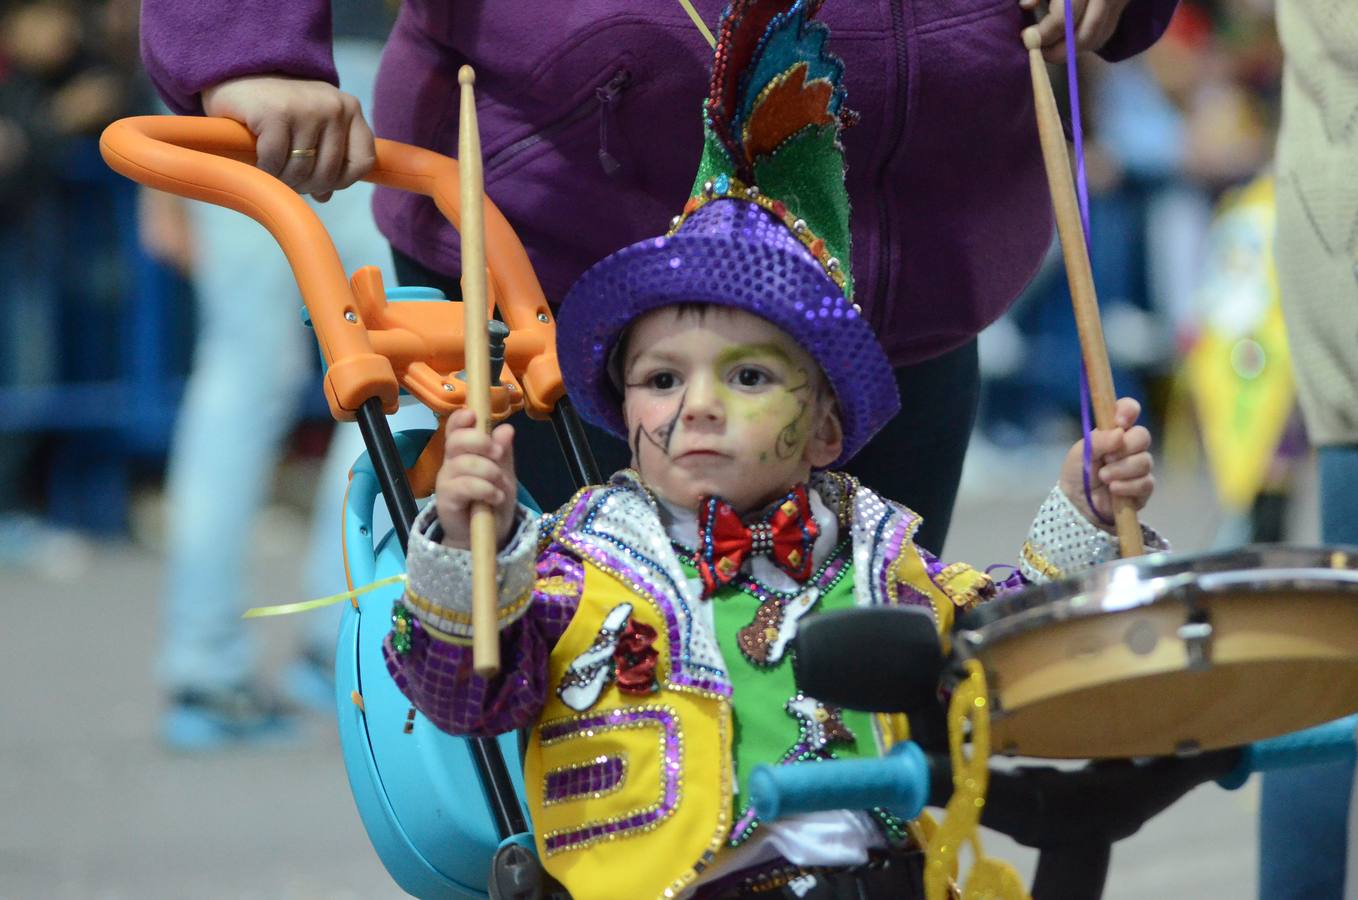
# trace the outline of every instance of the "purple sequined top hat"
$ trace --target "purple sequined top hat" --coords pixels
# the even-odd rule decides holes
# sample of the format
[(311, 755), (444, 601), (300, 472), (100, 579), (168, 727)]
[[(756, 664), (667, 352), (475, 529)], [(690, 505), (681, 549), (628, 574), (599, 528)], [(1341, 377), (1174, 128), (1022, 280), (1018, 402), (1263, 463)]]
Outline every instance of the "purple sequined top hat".
[(680, 303), (707, 303), (745, 310), (778, 326), (817, 360), (838, 400), (845, 447), (835, 466), (846, 462), (899, 410), (900, 401), (890, 365), (874, 334), (853, 303), (849, 252), (849, 207), (838, 131), (851, 116), (843, 110), (842, 63), (823, 49), (829, 31), (812, 20), (821, 0), (732, 0), (723, 17), (714, 59), (711, 89), (704, 106), (704, 147), (693, 194), (667, 234), (631, 245), (602, 260), (581, 277), (562, 302), (557, 329), (558, 355), (567, 391), (583, 417), (625, 438), (619, 393), (608, 373), (611, 355), (625, 329), (645, 312)]
[(837, 398), (844, 435), (844, 450), (836, 465), (849, 460), (900, 408), (892, 370), (868, 324), (791, 231), (754, 204), (737, 199), (709, 203), (688, 217), (676, 234), (641, 241), (613, 254), (587, 271), (570, 291), (560, 310), (557, 333), (558, 355), (567, 390), (581, 416), (626, 439), (619, 394), (609, 373), (610, 357), (622, 333), (644, 313), (679, 303), (708, 303), (740, 309), (769, 320), (809, 352), (819, 364)]

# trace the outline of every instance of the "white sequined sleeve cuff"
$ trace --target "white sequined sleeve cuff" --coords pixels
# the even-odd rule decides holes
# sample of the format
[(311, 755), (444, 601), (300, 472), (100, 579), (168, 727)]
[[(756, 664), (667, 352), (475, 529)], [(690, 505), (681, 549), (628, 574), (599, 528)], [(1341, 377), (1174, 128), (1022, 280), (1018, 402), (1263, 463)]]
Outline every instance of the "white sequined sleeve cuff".
[[(1092, 567), (1119, 558), (1120, 550), (1117, 537), (1088, 521), (1059, 487), (1053, 489), (1040, 508), (1020, 554), (1019, 567), (1021, 574), (1030, 582), (1040, 584), (1070, 576)], [(1169, 550), (1169, 544), (1154, 530), (1143, 525), (1143, 540), (1148, 551)]]
[[(412, 529), (407, 554), (407, 587), (403, 600), (407, 609), (427, 627), (447, 635), (469, 639), (471, 635), (471, 553), (467, 551), (443, 546), (435, 507), (431, 503), (418, 516)], [(534, 581), (540, 515), (520, 505), (517, 515), (517, 526), (505, 548), (498, 553), (496, 558), (499, 616), (499, 626), (503, 628), (519, 618), (528, 608)]]

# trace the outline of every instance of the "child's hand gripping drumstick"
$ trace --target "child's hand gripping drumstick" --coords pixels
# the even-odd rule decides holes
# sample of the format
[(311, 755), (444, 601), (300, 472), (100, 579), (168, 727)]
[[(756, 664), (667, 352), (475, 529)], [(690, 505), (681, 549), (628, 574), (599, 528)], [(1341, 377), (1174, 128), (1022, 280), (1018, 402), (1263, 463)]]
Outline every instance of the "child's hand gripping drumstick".
[[(515, 523), (517, 486), (512, 449), (513, 426), (500, 423), (490, 435), (481, 427), (478, 415), (468, 408), (451, 413), (447, 422), (444, 456), (437, 476), (435, 492), (438, 518), (443, 530), (443, 545), (472, 552), (474, 591), (478, 579), (488, 582), (491, 600), (487, 623), (474, 620), (473, 666), (482, 675), (481, 660), (475, 658), (476, 642), (487, 636), (492, 644), (492, 659), (499, 659), (494, 570), (496, 549), (507, 544)], [(487, 513), (491, 524), (490, 550), (476, 550), (476, 525), (478, 513)]]
[[(467, 381), (468, 406), (475, 418), (474, 424), (484, 437), (490, 431), (489, 349), (488, 345), (482, 161), (473, 90), (474, 74), (470, 66), (463, 66), (458, 73), (461, 90), (459, 131), (460, 225), (465, 354), (464, 363)], [(498, 503), (488, 497), (470, 497), (470, 547), (472, 558), (473, 663), (476, 673), (491, 678), (499, 672), (499, 634), (497, 626), (495, 560), (497, 537), (496, 509), (513, 503), (514, 493), (506, 490)], [(453, 422), (449, 423), (449, 445), (453, 443)], [(508, 457), (507, 445), (501, 451)], [(512, 460), (509, 471), (512, 481)]]
[[(1101, 430), (1119, 429), (1114, 388), (1100, 320), (1092, 273), (1074, 188), (1064, 134), (1041, 48), (1042, 36), (1036, 27), (1024, 30), (1023, 38), (1028, 51), (1039, 135), (1073, 302), (1078, 334), (1090, 388), (1092, 406), (1096, 427)], [(1123, 558), (1143, 555), (1144, 548), (1135, 506), (1126, 495), (1115, 494), (1110, 498)]]

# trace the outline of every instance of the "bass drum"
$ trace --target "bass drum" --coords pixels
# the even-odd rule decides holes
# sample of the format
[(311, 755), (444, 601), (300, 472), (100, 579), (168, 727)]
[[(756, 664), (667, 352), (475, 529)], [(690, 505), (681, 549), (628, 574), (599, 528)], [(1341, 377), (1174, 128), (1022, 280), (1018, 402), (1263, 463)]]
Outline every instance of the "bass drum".
[[(402, 889), (419, 898), (486, 898), (492, 858), (501, 843), (466, 740), (439, 731), (402, 696), (385, 667), (381, 646), (391, 627), (391, 609), (403, 591), (398, 582), (359, 596), (345, 611), (337, 644), (336, 691), (339, 736), (351, 790), (365, 829), (385, 868)], [(380, 501), (377, 479), (366, 453), (353, 467), (345, 509), (345, 552), (350, 582), (355, 588), (405, 571), (404, 556), (393, 532), (373, 546), (373, 505)], [(408, 430), (395, 436), (404, 464), (411, 467), (433, 432)], [(520, 799), (523, 795), (520, 755), (515, 733), (497, 738)]]
[(1358, 547), (1257, 546), (1205, 555), (1153, 555), (1104, 565), (1069, 580), (1036, 587), (975, 608), (959, 619), (956, 647), (959, 657), (979, 659), (985, 669), (991, 701), (991, 743), (1001, 753), (1048, 758), (1148, 757), (1190, 753), (1245, 744), (1329, 721), (1358, 711)]

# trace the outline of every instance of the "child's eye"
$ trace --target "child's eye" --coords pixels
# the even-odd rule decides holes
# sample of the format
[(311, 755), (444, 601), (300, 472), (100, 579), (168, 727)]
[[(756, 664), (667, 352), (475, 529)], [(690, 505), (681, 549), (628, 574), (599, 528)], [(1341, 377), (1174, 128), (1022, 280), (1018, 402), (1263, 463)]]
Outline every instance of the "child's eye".
[(653, 389), (664, 391), (672, 388), (676, 386), (678, 382), (674, 373), (668, 372), (659, 372), (650, 376), (647, 380), (647, 386)]
[(749, 388), (762, 386), (771, 382), (771, 378), (768, 373), (759, 368), (744, 366), (734, 371), (734, 380), (739, 386)]

